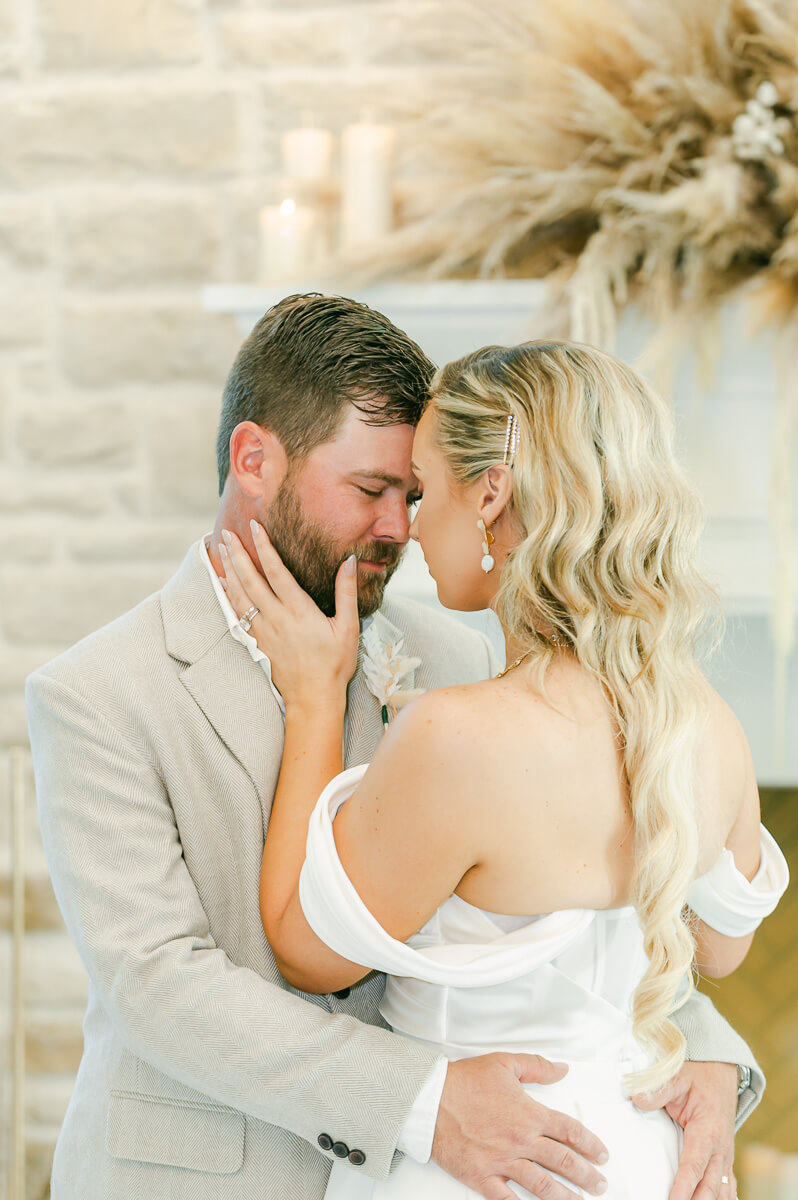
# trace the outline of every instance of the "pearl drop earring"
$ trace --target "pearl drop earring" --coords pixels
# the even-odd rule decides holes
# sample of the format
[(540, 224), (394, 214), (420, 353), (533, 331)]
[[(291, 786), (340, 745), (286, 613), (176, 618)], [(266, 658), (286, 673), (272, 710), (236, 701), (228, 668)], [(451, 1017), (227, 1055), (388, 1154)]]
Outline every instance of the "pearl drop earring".
[(486, 574), (493, 570), (495, 564), (495, 560), (489, 550), (495, 541), (494, 537), (486, 527), (483, 519), (480, 518), (477, 522), (477, 526), (480, 530), (482, 535), (482, 543), (483, 557), (481, 563), (482, 569)]

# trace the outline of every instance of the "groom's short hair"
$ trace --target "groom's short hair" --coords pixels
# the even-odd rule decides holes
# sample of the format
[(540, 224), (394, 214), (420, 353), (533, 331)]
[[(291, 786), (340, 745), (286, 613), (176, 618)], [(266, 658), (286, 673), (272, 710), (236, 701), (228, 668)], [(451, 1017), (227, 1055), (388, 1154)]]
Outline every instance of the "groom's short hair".
[(360, 409), (372, 425), (417, 424), (427, 400), (435, 367), (419, 347), (386, 317), (362, 303), (343, 297), (313, 293), (288, 296), (266, 312), (243, 343), (226, 381), (217, 440), (217, 459), (220, 495), (229, 472), (229, 442), (234, 428), (243, 421), (252, 421), (276, 434), (290, 459), (305, 457), (314, 447), (334, 438), (349, 403)]

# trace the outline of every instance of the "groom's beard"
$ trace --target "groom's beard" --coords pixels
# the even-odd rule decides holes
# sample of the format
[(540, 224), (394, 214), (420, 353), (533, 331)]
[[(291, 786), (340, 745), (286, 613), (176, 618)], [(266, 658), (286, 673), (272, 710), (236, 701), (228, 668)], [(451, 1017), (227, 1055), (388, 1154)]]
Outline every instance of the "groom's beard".
[(368, 617), (381, 606), (386, 585), (398, 566), (405, 546), (394, 543), (372, 541), (365, 544), (339, 547), (321, 526), (307, 518), (303, 512), (300, 499), (289, 479), (283, 482), (272, 503), (265, 524), (271, 540), (283, 561), (300, 585), (310, 596), (325, 615), (332, 617), (335, 612), (335, 577), (342, 562), (354, 552), (359, 561), (386, 563), (386, 569), (379, 573), (369, 572), (358, 580), (358, 610), (361, 618)]

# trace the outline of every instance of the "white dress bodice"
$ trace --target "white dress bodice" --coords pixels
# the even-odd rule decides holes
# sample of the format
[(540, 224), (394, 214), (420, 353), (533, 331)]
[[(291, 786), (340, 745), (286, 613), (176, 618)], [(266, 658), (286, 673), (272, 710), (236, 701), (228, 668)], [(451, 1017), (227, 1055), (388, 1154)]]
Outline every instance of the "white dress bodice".
[[(647, 965), (639, 919), (631, 906), (601, 911), (578, 909), (525, 917), (489, 913), (452, 894), (406, 943), (392, 938), (370, 913), (349, 880), (337, 854), (332, 825), (336, 812), (354, 791), (367, 768), (363, 766), (344, 771), (325, 789), (310, 820), (306, 859), (300, 879), (300, 901), (307, 920), (319, 937), (338, 954), (388, 975), (381, 1012), (394, 1031), (422, 1042), (453, 1060), (499, 1050), (532, 1053), (570, 1064), (567, 1076), (555, 1085), (524, 1085), (542, 1103), (575, 1116), (604, 1141), (610, 1151), (607, 1200), (667, 1200), (678, 1162), (681, 1133), (662, 1110), (644, 1115), (625, 1096), (623, 1075), (648, 1065), (650, 1060), (637, 1043), (632, 1030), (631, 999)], [(334, 1165), (326, 1200), (465, 1200), (476, 1195), (429, 1163), (421, 1165), (406, 1157), (387, 1182), (377, 1183), (341, 1164)], [(520, 1197), (530, 1194), (511, 1184)]]
[[(431, 1043), (451, 1058), (503, 1050), (526, 1050), (534, 1044), (535, 1052), (554, 1060), (605, 1061), (644, 1064), (631, 1031), (629, 1000), (644, 971), (646, 962), (636, 911), (630, 907), (602, 912), (579, 910), (526, 919), (512, 932), (500, 915), (488, 913), (453, 894), (406, 945), (443, 966), (467, 962), (474, 972), (473, 982), (432, 982), (418, 976), (389, 974), (380, 1011), (392, 1028), (416, 1039)], [(508, 950), (519, 964), (519, 972), (510, 979), (499, 980), (487, 948)]]

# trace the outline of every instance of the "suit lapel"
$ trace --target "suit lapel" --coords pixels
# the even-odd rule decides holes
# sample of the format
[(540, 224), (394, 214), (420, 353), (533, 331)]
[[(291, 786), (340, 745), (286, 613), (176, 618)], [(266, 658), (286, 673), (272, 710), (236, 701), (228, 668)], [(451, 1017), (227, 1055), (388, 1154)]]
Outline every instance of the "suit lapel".
[(232, 638), (196, 544), (190, 550), (182, 566), (160, 593), (167, 651), (175, 660), (186, 664), (180, 675), (181, 681), (224, 743), (250, 776), (260, 800), (265, 823), (268, 817), (278, 776), (284, 741), (284, 726), (282, 714), (261, 667), (252, 660), (246, 649)]
[(261, 667), (251, 659), (246, 649), (234, 640), (229, 634), (194, 665), (188, 667), (182, 674), (182, 682), (227, 747), (248, 773), (260, 799), (264, 817), (264, 827), (270, 811), (279, 773), (284, 743), (284, 724), (282, 714)]
[[(363, 764), (370, 761), (376, 751), (384, 732), (381, 715), (381, 707), (377, 699), (368, 689), (362, 668), (363, 648), (361, 637), (358, 653), (358, 663), (356, 672), (349, 686), (347, 698), (347, 732), (343, 764), (347, 767)], [(373, 618), (373, 624), (384, 644), (394, 646), (403, 635), (397, 627), (378, 611)], [(414, 686), (415, 672), (411, 672), (402, 687), (409, 689)]]

